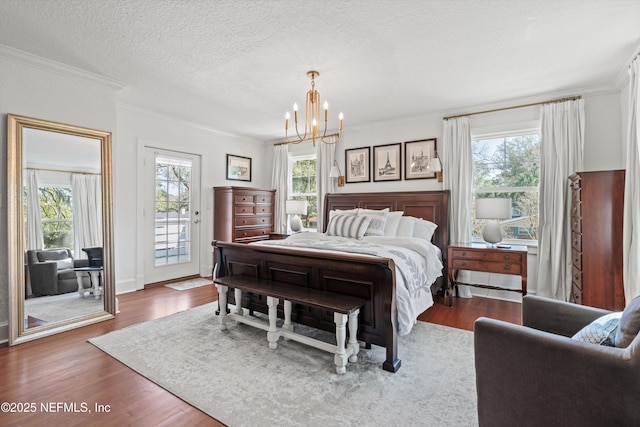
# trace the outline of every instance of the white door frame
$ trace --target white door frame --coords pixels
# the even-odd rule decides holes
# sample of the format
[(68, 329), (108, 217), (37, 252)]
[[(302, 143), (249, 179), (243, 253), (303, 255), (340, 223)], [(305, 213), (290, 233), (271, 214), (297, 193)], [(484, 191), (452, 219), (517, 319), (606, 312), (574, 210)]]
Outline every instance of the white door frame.
[(144, 289), (144, 264), (145, 242), (144, 194), (145, 184), (144, 168), (145, 148), (155, 148), (165, 151), (173, 151), (177, 153), (184, 153), (200, 157), (201, 169), (200, 176), (198, 177), (200, 185), (200, 220), (199, 267), (200, 275), (204, 276), (208, 275), (209, 271), (205, 257), (209, 255), (205, 247), (206, 242), (204, 238), (207, 234), (208, 230), (205, 211), (209, 211), (201, 208), (206, 204), (203, 198), (204, 194), (202, 182), (203, 171), (202, 165), (205, 164), (205, 156), (199, 150), (189, 146), (181, 145), (179, 152), (176, 148), (174, 144), (170, 144), (139, 138), (137, 139), (136, 202), (136, 228), (135, 232), (136, 250), (135, 275), (136, 281), (136, 290)]

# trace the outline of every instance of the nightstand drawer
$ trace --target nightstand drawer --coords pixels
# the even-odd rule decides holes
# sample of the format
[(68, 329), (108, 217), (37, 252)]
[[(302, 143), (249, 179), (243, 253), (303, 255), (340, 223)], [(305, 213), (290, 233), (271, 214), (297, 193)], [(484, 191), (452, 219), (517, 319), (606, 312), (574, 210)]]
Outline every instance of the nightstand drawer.
[(499, 273), (517, 275), (521, 275), (521, 266), (519, 260), (517, 263), (495, 262), (489, 262), (484, 260), (460, 259), (453, 259), (453, 269), (478, 271), (483, 272)]
[(576, 216), (572, 216), (571, 219), (571, 227), (572, 231), (577, 233), (581, 233), (582, 229), (582, 220), (581, 218)]
[(491, 251), (467, 249), (461, 250), (453, 250), (453, 258), (485, 261), (503, 261), (516, 263), (520, 263), (522, 259), (522, 254), (505, 251)]
[(582, 290), (578, 288), (574, 285), (572, 288), (572, 302), (576, 304), (582, 304)]

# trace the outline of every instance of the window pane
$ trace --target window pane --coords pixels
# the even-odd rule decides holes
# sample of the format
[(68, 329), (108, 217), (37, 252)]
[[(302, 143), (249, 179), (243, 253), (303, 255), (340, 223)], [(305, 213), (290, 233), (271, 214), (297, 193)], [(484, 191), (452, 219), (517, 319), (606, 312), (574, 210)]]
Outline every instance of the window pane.
[[(537, 189), (539, 184), (540, 154), (540, 134), (525, 134), (494, 138), (482, 139), (473, 141), (474, 178), (473, 178), (475, 198), (493, 197), (509, 197), (512, 202), (512, 219), (500, 220), (502, 227), (504, 239), (515, 239), (538, 240), (538, 206), (539, 194)], [(473, 205), (472, 232), (474, 238), (482, 238), (482, 231), (486, 220), (475, 219), (475, 199)]]
[(288, 198), (292, 200), (307, 200), (307, 215), (300, 215), (304, 228), (316, 228), (317, 224), (316, 177), (316, 158), (306, 159), (294, 160), (291, 164), (291, 186), (292, 192)]

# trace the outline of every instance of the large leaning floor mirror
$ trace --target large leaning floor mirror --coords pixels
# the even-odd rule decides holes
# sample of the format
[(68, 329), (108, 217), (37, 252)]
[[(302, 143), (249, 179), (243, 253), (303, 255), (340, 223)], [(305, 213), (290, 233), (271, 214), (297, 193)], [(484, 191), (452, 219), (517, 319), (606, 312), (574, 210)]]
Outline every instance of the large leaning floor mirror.
[(113, 259), (111, 133), (77, 126), (8, 114), (8, 215), (10, 326), (9, 344), (12, 345), (112, 318), (116, 313)]

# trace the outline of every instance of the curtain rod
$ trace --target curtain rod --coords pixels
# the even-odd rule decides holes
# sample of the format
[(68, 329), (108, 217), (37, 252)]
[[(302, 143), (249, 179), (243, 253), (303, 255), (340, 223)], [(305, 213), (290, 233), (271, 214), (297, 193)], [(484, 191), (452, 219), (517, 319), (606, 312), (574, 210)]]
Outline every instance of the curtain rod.
[(538, 102), (508, 107), (499, 108), (495, 109), (480, 111), (469, 113), (455, 115), (443, 117), (443, 120), (447, 120), (462, 117), (482, 114), (502, 111), (521, 108), (539, 105), (551, 103), (557, 103), (561, 102), (577, 100), (583, 98), (580, 96), (572, 96), (568, 97)]
[(80, 172), (71, 170), (53, 169), (41, 168), (27, 167), (26, 170), (32, 170), (43, 171), (52, 172), (69, 173), (73, 174), (92, 175), (101, 175), (101, 173), (84, 172)]

